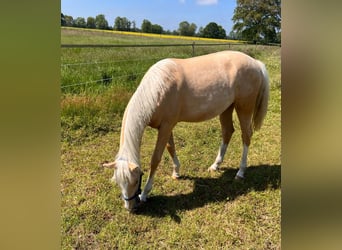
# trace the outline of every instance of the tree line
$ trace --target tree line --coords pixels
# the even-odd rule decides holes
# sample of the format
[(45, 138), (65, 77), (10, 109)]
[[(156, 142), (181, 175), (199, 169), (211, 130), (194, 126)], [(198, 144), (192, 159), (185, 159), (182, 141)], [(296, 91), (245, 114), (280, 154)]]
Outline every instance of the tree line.
[(212, 38), (218, 38), (222, 39), (227, 38), (226, 32), (223, 27), (219, 25), (214, 22), (210, 22), (206, 27), (200, 27), (197, 32), (197, 25), (193, 23), (190, 24), (188, 21), (184, 21), (180, 22), (177, 30), (169, 31), (171, 30), (165, 30), (162, 26), (158, 24), (153, 24), (150, 20), (144, 19), (140, 27), (138, 27), (135, 21), (131, 21), (125, 17), (116, 17), (113, 26), (110, 26), (104, 15), (100, 14), (95, 17), (89, 17), (86, 19), (82, 17), (78, 17), (74, 19), (72, 16), (61, 14), (61, 26), (84, 28), (97, 29), (112, 30), (123, 31), (138, 32), (160, 34), (180, 35), (185, 36), (194, 36)]
[(132, 21), (125, 17), (116, 17), (112, 27), (110, 26), (104, 15), (100, 14), (95, 17), (89, 17), (86, 19), (82, 17), (73, 18), (72, 16), (61, 14), (61, 25), (64, 26), (84, 28), (139, 32), (161, 34), (166, 34), (188, 36), (195, 36), (209, 38), (232, 39), (243, 40), (255, 43), (281, 43), (281, 0), (237, 0), (237, 4), (232, 19), (234, 23), (232, 30), (228, 35), (223, 27), (212, 21), (204, 27), (197, 28), (196, 24), (185, 21), (180, 22), (177, 30), (165, 30), (161, 25), (152, 23), (145, 18), (139, 28), (134, 20)]

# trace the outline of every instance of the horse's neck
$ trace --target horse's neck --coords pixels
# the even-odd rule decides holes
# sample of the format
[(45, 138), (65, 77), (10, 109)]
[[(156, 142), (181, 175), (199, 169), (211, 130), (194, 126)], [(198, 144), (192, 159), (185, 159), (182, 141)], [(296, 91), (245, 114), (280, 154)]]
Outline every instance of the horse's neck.
[(140, 147), (143, 134), (148, 122), (146, 118), (141, 115), (141, 111), (136, 109), (132, 108), (132, 105), (129, 105), (126, 110), (123, 118), (121, 130), (120, 145), (120, 149), (118, 155), (119, 158), (122, 158), (140, 165)]
[(125, 112), (122, 124), (120, 144), (119, 157), (125, 158), (139, 164), (140, 154), (140, 145), (144, 130), (151, 118), (158, 104), (158, 101), (164, 94), (167, 84), (164, 84), (165, 72), (165, 68), (171, 63), (173, 66), (173, 62), (169, 61), (164, 61), (156, 65), (152, 66), (143, 78), (140, 84), (130, 100), (126, 109)]

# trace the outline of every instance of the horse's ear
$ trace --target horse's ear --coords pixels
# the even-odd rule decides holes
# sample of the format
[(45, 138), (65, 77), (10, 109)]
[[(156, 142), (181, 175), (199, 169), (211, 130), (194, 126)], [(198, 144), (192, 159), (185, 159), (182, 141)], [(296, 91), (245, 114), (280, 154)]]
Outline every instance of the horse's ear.
[(113, 169), (116, 168), (116, 164), (115, 161), (113, 162), (109, 162), (111, 163), (106, 162), (102, 163), (103, 168), (104, 167)]
[(133, 163), (129, 163), (128, 165), (131, 172), (132, 172), (139, 167), (137, 166), (139, 165), (137, 165)]

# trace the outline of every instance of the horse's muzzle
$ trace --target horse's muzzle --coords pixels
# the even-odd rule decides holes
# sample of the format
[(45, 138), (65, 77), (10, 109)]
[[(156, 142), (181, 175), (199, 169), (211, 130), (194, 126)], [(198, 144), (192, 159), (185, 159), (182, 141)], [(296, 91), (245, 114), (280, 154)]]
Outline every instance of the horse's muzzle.
[(134, 205), (130, 208), (131, 207), (126, 207), (126, 208), (129, 212), (130, 213), (136, 213), (138, 209), (141, 204), (141, 202), (139, 196), (135, 197), (135, 198), (131, 200), (131, 203), (135, 202), (134, 203)]

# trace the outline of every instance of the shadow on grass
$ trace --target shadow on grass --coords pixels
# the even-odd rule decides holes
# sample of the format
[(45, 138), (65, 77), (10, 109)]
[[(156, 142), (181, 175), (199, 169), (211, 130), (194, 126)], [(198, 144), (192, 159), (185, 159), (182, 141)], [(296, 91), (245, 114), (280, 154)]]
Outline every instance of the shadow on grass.
[(209, 203), (225, 201), (232, 201), (241, 195), (246, 194), (252, 190), (261, 191), (268, 189), (276, 189), (280, 188), (281, 182), (281, 165), (261, 165), (257, 166), (249, 166), (246, 172), (245, 180), (235, 180), (234, 178), (237, 172), (237, 169), (224, 169), (220, 177), (215, 178), (209, 177), (203, 177), (183, 176), (177, 181), (188, 180), (194, 180), (194, 189), (192, 193), (186, 194), (181, 194), (173, 196), (159, 195), (153, 195), (138, 209), (137, 214), (155, 217), (162, 217), (169, 216), (178, 223), (180, 223), (180, 218), (177, 214), (178, 211), (185, 210), (191, 210), (200, 207), (202, 207)]

